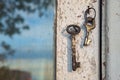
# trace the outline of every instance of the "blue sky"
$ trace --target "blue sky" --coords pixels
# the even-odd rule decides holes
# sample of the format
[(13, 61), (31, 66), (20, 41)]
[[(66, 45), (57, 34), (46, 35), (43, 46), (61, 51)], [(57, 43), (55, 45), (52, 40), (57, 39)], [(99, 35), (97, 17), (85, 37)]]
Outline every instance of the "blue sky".
[[(14, 58), (16, 57), (17, 58), (23, 58), (18, 56), (22, 55), (25, 57), (26, 55), (26, 58), (33, 58), (33, 56), (39, 58), (38, 56), (43, 55), (45, 52), (45, 55), (48, 54), (46, 57), (49, 55), (53, 55), (53, 43), (54, 45), (53, 38), (53, 32), (54, 34), (53, 30), (54, 16), (54, 11), (52, 8), (50, 9), (49, 10), (45, 12), (48, 15), (46, 16), (39, 17), (38, 14), (38, 12), (36, 12), (33, 14), (26, 14), (23, 12), (19, 12), (19, 14), (21, 14), (25, 19), (25, 23), (29, 25), (30, 26), (30, 30), (26, 30), (22, 31), (23, 32), (19, 35), (14, 35), (12, 39), (6, 36), (2, 35), (0, 35), (0, 41), (5, 41), (11, 45), (11, 47), (15, 49), (16, 51)], [(0, 50), (2, 51), (1, 48)]]
[[(32, 80), (45, 80), (43, 79), (47, 76), (45, 75), (46, 69), (47, 71), (48, 77), (51, 76), (49, 80), (53, 80), (54, 66), (54, 50), (53, 52), (54, 44), (54, 28), (53, 30), (54, 24), (54, 10), (55, 9), (51, 8), (47, 11), (44, 12), (48, 15), (46, 16), (39, 17), (37, 12), (36, 12), (33, 14), (26, 13), (26, 14), (23, 12), (19, 12), (19, 14), (23, 16), (25, 19), (25, 23), (29, 25), (30, 26), (30, 30), (25, 30), (19, 35), (14, 35), (12, 39), (10, 37), (0, 34), (0, 42), (3, 41), (4, 41), (9, 44), (10, 44), (12, 48), (16, 50), (15, 54), (13, 56), (9, 56), (7, 60), (3, 63), (0, 63), (0, 66), (7, 66), (11, 69), (25, 71), (30, 72), (32, 76)], [(3, 50), (0, 46), (0, 53), (5, 50)], [(20, 25), (19, 23), (18, 26)], [(47, 65), (47, 68), (46, 67)]]

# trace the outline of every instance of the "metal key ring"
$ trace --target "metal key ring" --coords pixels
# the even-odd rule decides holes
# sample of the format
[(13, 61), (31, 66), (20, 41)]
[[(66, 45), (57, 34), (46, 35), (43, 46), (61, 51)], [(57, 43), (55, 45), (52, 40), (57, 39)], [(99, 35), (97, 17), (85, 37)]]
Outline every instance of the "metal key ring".
[(68, 26), (67, 26), (66, 30), (69, 34), (74, 35), (78, 34), (81, 30), (79, 26), (75, 25), (70, 25)]
[(84, 14), (85, 20), (87, 18), (87, 14), (90, 14), (90, 10), (93, 10), (95, 14), (93, 18), (94, 20), (96, 16), (96, 10), (93, 8), (88, 6), (88, 8), (85, 12), (85, 16)]

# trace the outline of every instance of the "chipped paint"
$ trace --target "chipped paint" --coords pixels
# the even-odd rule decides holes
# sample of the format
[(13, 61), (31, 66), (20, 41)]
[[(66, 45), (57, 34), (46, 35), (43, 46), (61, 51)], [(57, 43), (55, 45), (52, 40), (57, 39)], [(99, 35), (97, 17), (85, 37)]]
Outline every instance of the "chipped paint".
[[(99, 49), (98, 45), (99, 43), (98, 36), (99, 30), (98, 17), (98, 13), (97, 14), (96, 19), (96, 27), (92, 32), (90, 36), (90, 37), (92, 40), (91, 44), (89, 46), (85, 47), (83, 47), (82, 42), (83, 42), (84, 34), (84, 25), (83, 27), (84, 19), (84, 13), (87, 8), (87, 6), (90, 6), (95, 8), (97, 12), (98, 12), (99, 1), (97, 0), (57, 0), (58, 4), (57, 5), (57, 22), (56, 27), (57, 25), (56, 31), (57, 29), (56, 42), (56, 79), (59, 80), (98, 80), (99, 74), (99, 60), (98, 62), (99, 51), (98, 53)], [(70, 36), (66, 31), (66, 27), (71, 24), (74, 24), (80, 26), (82, 30), (81, 31), (77, 36), (76, 34), (76, 47), (77, 61), (81, 63), (80, 68), (79, 67), (76, 71), (72, 71), (71, 66), (71, 53), (72, 55), (71, 46), (71, 40), (69, 36)]]

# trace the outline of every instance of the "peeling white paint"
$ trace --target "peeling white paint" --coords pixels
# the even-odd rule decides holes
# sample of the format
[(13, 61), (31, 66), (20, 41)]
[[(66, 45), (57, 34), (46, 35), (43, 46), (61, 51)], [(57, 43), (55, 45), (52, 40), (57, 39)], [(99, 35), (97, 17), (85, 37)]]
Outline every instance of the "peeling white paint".
[[(99, 42), (98, 37), (99, 33), (98, 14), (99, 14), (98, 7), (99, 1), (93, 0), (58, 0), (57, 11), (57, 37), (56, 41), (57, 45), (56, 53), (57, 59), (56, 63), (57, 69), (56, 75), (57, 73), (57, 80), (98, 80), (99, 74), (98, 68), (99, 66), (98, 55), (99, 57), (99, 48), (98, 46)], [(90, 35), (91, 40), (92, 38), (92, 42), (89, 46), (85, 47), (81, 47), (82, 42), (84, 35), (83, 36), (84, 32), (83, 26), (84, 20), (84, 12), (87, 8), (87, 6), (90, 6), (95, 8), (97, 13), (96, 20), (96, 27), (92, 32)], [(75, 24), (80, 26), (82, 30), (81, 31), (76, 37), (76, 48), (77, 56), (77, 61), (81, 63), (80, 68), (75, 71), (71, 71), (71, 53), (71, 48), (69, 35), (65, 30), (68, 25), (70, 25), (71, 24)]]

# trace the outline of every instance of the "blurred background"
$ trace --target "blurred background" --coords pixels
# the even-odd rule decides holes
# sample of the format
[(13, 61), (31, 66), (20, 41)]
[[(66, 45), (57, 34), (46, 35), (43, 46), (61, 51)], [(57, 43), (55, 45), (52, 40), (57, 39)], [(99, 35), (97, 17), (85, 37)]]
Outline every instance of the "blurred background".
[(0, 0), (0, 80), (54, 80), (54, 68), (55, 70), (54, 61), (54, 26), (55, 6), (55, 0)]

